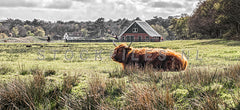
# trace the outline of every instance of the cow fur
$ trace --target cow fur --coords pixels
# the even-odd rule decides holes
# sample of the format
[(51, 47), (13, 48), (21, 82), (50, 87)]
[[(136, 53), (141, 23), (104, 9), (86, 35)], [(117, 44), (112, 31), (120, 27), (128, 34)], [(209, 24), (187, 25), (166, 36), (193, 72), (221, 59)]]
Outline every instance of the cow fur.
[(127, 66), (135, 66), (143, 69), (148, 66), (153, 67), (154, 69), (166, 71), (181, 71), (186, 69), (188, 63), (185, 57), (186, 56), (183, 56), (179, 53), (173, 51), (169, 49), (147, 49), (149, 48), (136, 49), (129, 47), (128, 46), (128, 45), (123, 43), (118, 46), (115, 47), (112, 57), (113, 60), (122, 64), (124, 70)]

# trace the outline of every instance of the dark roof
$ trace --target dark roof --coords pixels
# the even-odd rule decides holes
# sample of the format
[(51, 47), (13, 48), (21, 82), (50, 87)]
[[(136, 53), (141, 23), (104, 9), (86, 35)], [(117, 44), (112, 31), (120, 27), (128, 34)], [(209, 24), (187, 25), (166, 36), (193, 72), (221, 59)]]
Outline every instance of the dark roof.
[(147, 22), (143, 21), (136, 21), (134, 22), (124, 31), (119, 35), (121, 36), (135, 23), (137, 23), (149, 36), (156, 37), (161, 37), (161, 35), (152, 28)]

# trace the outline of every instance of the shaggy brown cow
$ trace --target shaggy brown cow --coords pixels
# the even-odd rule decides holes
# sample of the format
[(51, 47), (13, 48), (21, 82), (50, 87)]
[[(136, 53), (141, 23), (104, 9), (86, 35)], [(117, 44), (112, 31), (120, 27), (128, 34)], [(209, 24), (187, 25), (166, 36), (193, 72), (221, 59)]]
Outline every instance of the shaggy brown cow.
[(158, 70), (169, 71), (178, 71), (185, 70), (187, 67), (187, 61), (185, 57), (180, 54), (168, 49), (164, 50), (165, 49), (145, 49), (147, 48), (139, 49), (135, 49), (130, 47), (132, 43), (132, 42), (128, 45), (123, 43), (118, 46), (113, 42), (113, 43), (115, 47), (112, 57), (113, 60), (122, 64), (124, 70), (126, 67), (127, 66), (136, 66), (140, 68), (143, 68), (147, 66), (150, 66)]

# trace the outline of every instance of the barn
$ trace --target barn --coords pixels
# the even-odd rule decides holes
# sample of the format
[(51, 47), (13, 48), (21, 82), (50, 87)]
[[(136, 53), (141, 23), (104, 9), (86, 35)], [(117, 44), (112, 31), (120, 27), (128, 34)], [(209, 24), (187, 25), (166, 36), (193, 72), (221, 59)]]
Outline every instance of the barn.
[(82, 34), (81, 32), (66, 32), (63, 37), (64, 40), (78, 40), (83, 39)]
[(123, 42), (160, 42), (162, 37), (159, 33), (154, 30), (147, 22), (143, 21), (135, 21), (118, 36), (118, 39)]

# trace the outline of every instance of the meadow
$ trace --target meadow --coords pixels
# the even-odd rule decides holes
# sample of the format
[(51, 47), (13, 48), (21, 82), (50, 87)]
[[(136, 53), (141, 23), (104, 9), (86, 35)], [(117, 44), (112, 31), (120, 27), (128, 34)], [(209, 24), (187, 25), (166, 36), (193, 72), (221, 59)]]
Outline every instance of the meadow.
[(229, 41), (218, 39), (213, 40), (182, 40), (158, 42), (134, 42), (132, 45), (133, 48), (157, 48), (170, 49), (185, 54), (188, 59), (189, 64), (186, 71), (178, 72), (161, 72), (153, 70), (150, 67), (145, 70), (140, 70), (133, 68), (126, 70), (122, 70), (121, 64), (112, 61), (110, 57), (113, 51), (114, 47), (112, 43), (0, 43), (0, 109), (210, 109), (240, 109), (240, 66), (238, 63), (240, 59), (240, 41)]

